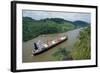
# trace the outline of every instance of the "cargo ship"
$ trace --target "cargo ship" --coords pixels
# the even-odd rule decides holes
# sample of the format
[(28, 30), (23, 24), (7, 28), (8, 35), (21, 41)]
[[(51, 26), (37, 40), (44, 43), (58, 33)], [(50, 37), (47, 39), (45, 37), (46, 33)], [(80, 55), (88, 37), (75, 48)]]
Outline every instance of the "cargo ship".
[(67, 40), (69, 38), (67, 36), (64, 36), (60, 37), (51, 41), (49, 41), (46, 43), (44, 43), (39, 40), (39, 41), (34, 43), (33, 46), (32, 54), (34, 55), (38, 55), (52, 48), (53, 47), (54, 47), (63, 42)]

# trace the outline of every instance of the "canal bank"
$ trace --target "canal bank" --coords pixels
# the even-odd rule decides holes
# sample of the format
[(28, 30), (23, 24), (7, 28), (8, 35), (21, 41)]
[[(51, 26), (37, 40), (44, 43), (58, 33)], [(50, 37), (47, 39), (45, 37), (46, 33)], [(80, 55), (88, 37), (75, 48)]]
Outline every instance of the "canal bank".
[[(54, 53), (58, 51), (58, 49), (63, 48), (67, 51), (71, 51), (71, 50), (73, 47), (75, 43), (78, 39), (79, 33), (82, 29), (80, 28), (78, 29), (73, 30), (63, 33), (55, 34), (51, 34), (38, 36), (38, 37), (23, 43), (23, 47), (22, 52), (23, 50), (22, 55), (23, 58), (22, 61), (27, 63), (30, 62), (36, 62), (51, 61), (56, 61), (54, 57), (53, 56)], [(35, 56), (32, 55), (32, 50), (33, 46), (32, 46), (34, 42), (35, 42), (41, 39), (41, 41), (45, 41), (44, 42), (48, 39), (52, 40), (56, 38), (58, 36), (63, 36), (64, 35), (68, 36), (68, 40), (60, 44), (55, 47), (54, 47), (47, 51), (39, 55)]]

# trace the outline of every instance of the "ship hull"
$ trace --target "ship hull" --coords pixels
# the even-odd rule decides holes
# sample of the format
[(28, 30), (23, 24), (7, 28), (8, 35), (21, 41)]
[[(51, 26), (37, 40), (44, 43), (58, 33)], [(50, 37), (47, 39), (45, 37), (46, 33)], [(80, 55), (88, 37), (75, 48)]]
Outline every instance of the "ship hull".
[(34, 56), (35, 54), (35, 56), (40, 54), (46, 51), (50, 50), (50, 48), (54, 47), (67, 40), (69, 38), (65, 38), (65, 39), (61, 41), (50, 46), (46, 48), (41, 48), (44, 49), (36, 53), (33, 53)]

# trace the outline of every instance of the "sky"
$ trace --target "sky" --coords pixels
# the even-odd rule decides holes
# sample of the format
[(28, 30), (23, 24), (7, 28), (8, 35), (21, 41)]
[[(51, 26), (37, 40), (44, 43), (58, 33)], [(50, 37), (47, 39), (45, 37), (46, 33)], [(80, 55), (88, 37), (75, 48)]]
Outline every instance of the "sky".
[(27, 10), (23, 10), (23, 15), (22, 13), (23, 17), (31, 17), (33, 19), (38, 20), (48, 18), (62, 18), (66, 20), (72, 21), (76, 21), (79, 20), (84, 21), (90, 23), (91, 21), (91, 14), (89, 13), (85, 13), (79, 12), (81, 13), (77, 12), (61, 12), (47, 11), (39, 11)]

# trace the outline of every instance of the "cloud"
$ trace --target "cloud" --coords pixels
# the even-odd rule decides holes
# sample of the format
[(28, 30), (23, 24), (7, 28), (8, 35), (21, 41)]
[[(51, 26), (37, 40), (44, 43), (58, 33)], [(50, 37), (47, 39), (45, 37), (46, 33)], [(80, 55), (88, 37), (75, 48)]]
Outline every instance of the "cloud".
[(90, 21), (91, 17), (91, 14), (89, 13), (84, 13), (80, 12), (82, 13), (72, 12), (61, 12), (47, 11), (36, 11), (32, 10), (34, 11), (30, 10), (23, 10), (23, 17), (30, 17), (37, 20), (48, 18), (62, 18), (66, 20), (73, 21), (80, 20), (85, 21), (90, 23), (91, 19)]

